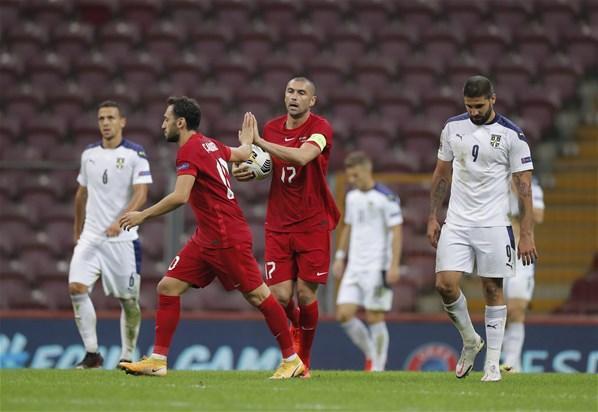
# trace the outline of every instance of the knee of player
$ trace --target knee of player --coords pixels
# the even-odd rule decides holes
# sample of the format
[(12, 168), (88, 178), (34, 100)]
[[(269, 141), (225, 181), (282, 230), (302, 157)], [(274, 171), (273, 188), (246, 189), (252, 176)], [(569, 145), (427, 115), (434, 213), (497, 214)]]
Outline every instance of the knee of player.
[(457, 288), (453, 285), (449, 283), (440, 280), (440, 279), (436, 279), (435, 287), (438, 293), (442, 296), (450, 296), (454, 295), (457, 291)]
[(68, 287), (69, 291), (69, 294), (72, 295), (84, 294), (88, 293), (88, 289), (86, 285), (79, 283), (73, 282), (75, 283), (69, 283)]
[(341, 323), (344, 323), (348, 321), (354, 317), (353, 314), (347, 312), (342, 310), (337, 310), (336, 315), (336, 320)]

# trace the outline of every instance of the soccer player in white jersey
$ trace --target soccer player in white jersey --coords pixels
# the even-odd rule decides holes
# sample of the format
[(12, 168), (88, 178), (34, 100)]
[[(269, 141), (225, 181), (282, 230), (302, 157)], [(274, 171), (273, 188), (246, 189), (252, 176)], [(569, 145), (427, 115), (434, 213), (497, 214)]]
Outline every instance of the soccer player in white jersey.
[(139, 145), (124, 139), (122, 134), (126, 121), (118, 104), (112, 101), (104, 101), (98, 107), (98, 124), (102, 140), (87, 147), (82, 153), (80, 170), (77, 180), (79, 184), (75, 197), (74, 239), (76, 243), (69, 270), (69, 291), (73, 306), (76, 324), (84, 344), (86, 355), (76, 367), (82, 369), (102, 367), (103, 359), (98, 350), (98, 341), (96, 331), (96, 313), (89, 294), (96, 281), (101, 277), (105, 294), (119, 299), (122, 308), (120, 323), (122, 349), (121, 360), (131, 361), (135, 349), (141, 320), (139, 303), (141, 250), (136, 230), (123, 232), (117, 222), (124, 213), (139, 209), (147, 200), (148, 184), (152, 183), (150, 168), (144, 149)]
[[(524, 323), (526, 311), (533, 294), (535, 265), (523, 266), (521, 258), (516, 260), (516, 276), (504, 279), (504, 293), (507, 303), (508, 317), (503, 344), (503, 364), (500, 370), (514, 372), (521, 372), (521, 356), (525, 335)], [(545, 206), (543, 190), (534, 176), (531, 187), (532, 193), (533, 219), (535, 224), (543, 223)], [(510, 213), (513, 230), (517, 239), (520, 231), (519, 219), (520, 215), (520, 209), (514, 186), (512, 187), (510, 198)]]
[[(338, 280), (342, 277), (337, 298), (337, 319), (351, 340), (365, 354), (365, 371), (384, 371), (386, 362), (389, 344), (389, 335), (384, 314), (391, 309), (393, 292), (390, 286), (398, 281), (402, 239), (402, 216), (399, 198), (388, 188), (375, 182), (372, 172), (372, 162), (364, 152), (352, 152), (345, 160), (346, 175), (349, 181), (355, 188), (346, 194), (345, 225), (341, 233), (333, 267), (333, 273)], [(369, 328), (355, 316), (359, 307), (365, 307), (365, 317)], [(345, 257), (349, 259), (345, 270)]]
[[(462, 337), (463, 348), (456, 367), (456, 378), (466, 377), (473, 367), (475, 357), (483, 349), (484, 341), (475, 331), (468, 312), (466, 299), (459, 286), (463, 273), (476, 273), (481, 277), (485, 302), (485, 325), (487, 348), (482, 381), (497, 381), (501, 379), (499, 361), (507, 314), (503, 291), (503, 278), (514, 277), (516, 261), (520, 257), (524, 266), (531, 265), (537, 258), (533, 232), (531, 180), (533, 165), (529, 147), (520, 128), (508, 119), (494, 111), (495, 95), (492, 83), (484, 76), (473, 76), (466, 81), (464, 87), (464, 102), (467, 112), (447, 120), (441, 134), (437, 163), (433, 174), (431, 192), (431, 208), (427, 226), (427, 236), (432, 245), (437, 248), (436, 263), (436, 288), (442, 298), (445, 310)], [(519, 243), (516, 251), (514, 234), (509, 219), (509, 197), (511, 178), (514, 184), (521, 210)], [(441, 228), (438, 215), (450, 186), (450, 198), (445, 225)]]

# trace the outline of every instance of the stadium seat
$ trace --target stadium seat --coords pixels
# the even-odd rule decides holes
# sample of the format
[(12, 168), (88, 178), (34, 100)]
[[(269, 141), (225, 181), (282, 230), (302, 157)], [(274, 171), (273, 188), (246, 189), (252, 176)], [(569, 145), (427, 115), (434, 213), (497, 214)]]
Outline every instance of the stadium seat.
[(183, 306), (187, 300), (194, 299), (201, 299), (201, 308), (208, 311), (212, 310), (225, 311), (248, 311), (252, 310), (252, 306), (245, 300), (242, 294), (237, 291), (226, 292), (217, 278), (212, 283), (206, 287), (192, 293), (188, 293), (189, 297), (184, 299)]
[(374, 32), (375, 32), (387, 26), (395, 12), (395, 2), (390, 2), (382, 0), (355, 0), (351, 2), (351, 10), (358, 27), (363, 28), (361, 29), (367, 28)]
[(256, 117), (260, 125), (263, 125), (265, 121), (271, 117), (272, 113), (282, 106), (281, 101), (282, 90), (283, 86), (277, 87), (273, 85), (270, 87), (264, 87), (262, 84), (241, 89), (234, 99), (243, 109), (245, 111), (251, 111)]
[(114, 69), (114, 65), (111, 60), (107, 58), (104, 54), (97, 52), (93, 52), (90, 54), (84, 54), (73, 62), (73, 69), (76, 74), (77, 81), (81, 88), (82, 88), (92, 95), (100, 91), (105, 89), (107, 85), (111, 84), (111, 80)]
[(397, 2), (397, 13), (401, 20), (401, 24), (412, 29), (418, 29), (422, 27), (428, 27), (432, 26), (440, 11), (438, 2), (433, 0), (421, 1)]
[(317, 27), (325, 33), (339, 26), (343, 23), (345, 13), (350, 5), (346, 2), (339, 2), (335, 0), (304, 0), (306, 16), (306, 21), (314, 27)]
[(217, 80), (221, 85), (225, 85), (232, 90), (246, 86), (250, 81), (253, 73), (254, 65), (253, 61), (244, 56), (236, 55), (229, 55), (225, 58), (220, 58), (213, 62), (213, 72)]
[(581, 0), (575, 0), (559, 1), (551, 0), (534, 0), (535, 11), (538, 13), (541, 19), (542, 26), (546, 28), (553, 36), (557, 37), (562, 28), (567, 27), (575, 27), (578, 23), (578, 19), (580, 15), (581, 7)]
[(358, 26), (342, 26), (330, 33), (330, 37), (327, 42), (331, 43), (335, 54), (351, 61), (354, 61), (364, 56), (368, 50), (370, 39), (368, 33)]
[(30, 243), (24, 246), (20, 251), (17, 259), (23, 263), (25, 277), (33, 281), (41, 278), (50, 273), (56, 273), (56, 260), (48, 246), (42, 242), (35, 243)]
[(216, 8), (215, 6), (216, 22), (217, 25), (223, 25), (231, 27), (242, 27), (252, 20), (251, 18), (254, 5), (254, 0), (219, 0)]
[(383, 90), (376, 94), (373, 99), (374, 104), (376, 104), (378, 111), (383, 118), (393, 122), (398, 127), (399, 127), (408, 122), (413, 118), (416, 109), (419, 103), (417, 94), (410, 90), (399, 87), (394, 87)]
[(78, 13), (83, 20), (99, 28), (108, 23), (113, 17), (118, 6), (119, 0), (78, 0), (77, 5)]
[(129, 23), (122, 21), (114, 21), (102, 27), (99, 32), (98, 39), (100, 46), (100, 50), (110, 59), (116, 62), (124, 62), (130, 58), (132, 49), (133, 51), (140, 39), (139, 29), (135, 26)]
[(412, 238), (413, 244), (410, 239), (405, 245), (409, 242), (408, 251), (404, 251), (405, 258), (402, 263), (407, 266), (403, 276), (414, 283), (419, 291), (430, 291), (434, 289), (435, 279), (435, 251), (425, 235), (416, 235)]
[[(90, 25), (80, 23), (75, 21), (67, 24), (62, 24), (56, 25), (52, 35), (53, 43), (57, 54), (67, 58), (71, 61), (86, 53), (90, 49), (93, 39), (93, 29)], [(53, 2), (48, 2), (49, 4)]]
[[(187, 52), (182, 54), (178, 53), (180, 57), (176, 59), (165, 59), (165, 72), (170, 81), (173, 95), (183, 95), (194, 96), (198, 88), (198, 84), (202, 86), (202, 81), (206, 76), (209, 71), (208, 61), (198, 58), (196, 54)], [(203, 114), (203, 105), (202, 112)]]
[(154, 28), (159, 18), (162, 11), (162, 0), (128, 0), (120, 4), (120, 11), (124, 19), (138, 27), (142, 31)]
[(402, 278), (401, 277), (397, 285), (393, 287), (394, 295), (391, 311), (394, 312), (414, 312), (416, 309), (417, 285), (408, 279)]
[(329, 94), (329, 103), (332, 104), (334, 116), (345, 118), (349, 124), (356, 125), (366, 118), (370, 103), (371, 98), (370, 95), (361, 89), (343, 89), (334, 91)]
[(327, 94), (331, 91), (338, 89), (344, 84), (347, 76), (347, 65), (341, 56), (323, 54), (325, 55), (318, 56), (306, 62), (306, 69), (310, 77), (321, 91), (319, 93), (321, 98), (320, 103), (325, 103), (327, 99)]
[(231, 91), (223, 85), (217, 86), (208, 84), (198, 86), (196, 93), (198, 102), (200, 106), (202, 114), (202, 123), (201, 128), (205, 131), (203, 123), (205, 119), (213, 124), (217, 119), (219, 117), (223, 115), (232, 101)]
[(68, 286), (68, 277), (63, 279), (50, 278), (41, 280), (39, 283), (36, 283), (42, 293), (43, 298), (43, 302), (46, 308), (54, 310), (72, 310), (72, 303), (69, 295)]
[(164, 244), (166, 239), (165, 226), (164, 222), (159, 219), (154, 219), (143, 224), (139, 231), (141, 242), (142, 250), (151, 260), (160, 260), (164, 259)]
[(556, 111), (560, 106), (561, 100), (557, 93), (551, 93), (544, 88), (540, 87), (526, 90), (526, 93), (522, 94), (518, 99), (521, 117), (526, 118), (534, 119), (542, 131), (546, 131), (552, 124)]
[(380, 55), (394, 58), (400, 61), (402, 61), (411, 55), (413, 45), (417, 43), (417, 30), (409, 29), (401, 25), (391, 25), (381, 28), (377, 33), (373, 43), (377, 48)]
[(278, 38), (269, 25), (255, 25), (247, 29), (243, 30), (239, 33), (239, 39), (238, 44), (240, 52), (249, 59), (256, 62), (264, 60), (272, 54)]
[(454, 116), (464, 110), (463, 107), (463, 98), (462, 93), (458, 93), (452, 88), (443, 88), (435, 90), (431, 89), (423, 91), (422, 96), (421, 105), (426, 118), (430, 119), (430, 122), (441, 127), (446, 121), (450, 117)]
[(43, 232), (46, 234), (49, 240), (49, 245), (57, 256), (70, 256), (74, 247), (73, 230), (73, 217), (69, 218), (57, 216), (46, 222)]
[(6, 38), (10, 53), (18, 56), (21, 60), (30, 62), (39, 58), (43, 50), (46, 50), (47, 42), (49, 36), (45, 27), (29, 22), (24, 22), (24, 24), (13, 24), (12, 23), (5, 26), (10, 28), (6, 33)]
[(518, 28), (527, 26), (529, 20), (533, 13), (533, 2), (523, 2), (516, 0), (489, 0), (488, 5), (488, 9), (492, 11), (490, 14), (494, 24), (499, 27), (503, 27), (505, 30), (512, 31)]
[[(101, 137), (97, 120), (97, 113), (96, 110), (90, 111), (79, 117), (74, 119), (71, 125), (71, 134), (76, 141), (81, 141), (89, 145), (97, 142), (101, 140)], [(76, 155), (80, 158), (80, 153)]]
[(598, 296), (598, 276), (594, 275), (595, 276), (587, 276), (576, 281), (574, 283), (571, 290), (569, 298), (560, 310), (560, 312), (569, 313), (590, 314), (594, 314), (598, 313), (598, 302), (595, 297)]
[(500, 61), (505, 56), (510, 44), (509, 32), (507, 32), (499, 26), (489, 25), (482, 28), (474, 33), (470, 31), (466, 32), (467, 39), (466, 41), (469, 45), (475, 57), (492, 65)]
[[(140, 304), (142, 311), (154, 311), (157, 307), (157, 296), (156, 287), (159, 280), (157, 281), (154, 279), (146, 279), (142, 274), (142, 278), (140, 290)], [(192, 294), (190, 292), (186, 294)]]
[[(91, 125), (97, 129), (97, 108), (100, 103), (106, 100), (111, 100), (117, 102), (121, 108), (122, 113), (126, 116), (134, 112), (138, 105), (142, 100), (139, 95), (140, 92), (138, 88), (130, 86), (126, 83), (114, 81), (97, 91), (94, 95), (95, 98), (89, 110), (85, 116), (89, 116), (90, 120), (91, 118), (95, 119)], [(100, 138), (99, 131), (96, 134), (97, 138)], [(160, 120), (162, 119), (163, 110), (160, 114)], [(154, 88), (159, 89), (159, 85), (155, 85)]]
[(10, 275), (7, 273), (2, 273), (2, 286), (0, 289), (0, 309), (6, 310), (25, 309), (30, 309), (34, 307), (35, 303), (31, 294), (32, 292), (32, 288), (28, 280), (21, 277), (16, 274)]
[(129, 56), (120, 63), (120, 66), (126, 87), (141, 89), (147, 87), (147, 85), (156, 83), (160, 75), (162, 68), (160, 62), (147, 53), (142, 52), (134, 55), (129, 54)]
[(299, 23), (302, 12), (302, 2), (298, 2), (286, 0), (259, 0), (257, 3), (259, 9), (257, 13), (261, 18), (266, 27), (272, 28), (275, 32), (279, 32), (289, 27), (295, 26)]
[(4, 93), (13, 92), (18, 88), (23, 71), (23, 65), (21, 60), (14, 54), (3, 52), (0, 55), (0, 88)]
[(18, 161), (19, 163), (31, 161), (41, 161), (43, 156), (40, 148), (22, 143), (17, 143), (7, 147), (3, 151), (3, 160), (13, 162)]
[(425, 54), (436, 56), (439, 61), (451, 61), (455, 56), (459, 55), (462, 47), (463, 39), (463, 31), (460, 25), (433, 25), (421, 33), (420, 38), (421, 44), (425, 46)]
[(220, 58), (226, 55), (229, 44), (233, 43), (234, 32), (231, 25), (198, 25), (190, 28), (189, 41), (191, 50), (203, 59), (212, 60)]
[[(261, 61), (258, 64), (257, 74), (263, 83), (269, 87), (279, 90), (279, 99), (282, 109), (282, 101), (284, 93), (284, 88), (287, 82), (293, 77), (301, 74), (303, 71), (301, 62), (297, 59), (286, 55), (275, 55)], [(318, 84), (316, 82), (316, 89), (318, 88)], [(315, 93), (319, 93), (317, 89)]]
[(448, 63), (446, 71), (447, 79), (447, 84), (456, 92), (461, 92), (465, 82), (469, 77), (480, 74), (489, 73), (489, 69), (486, 63), (468, 54), (457, 57), (457, 59), (452, 59)]
[(485, 20), (488, 9), (488, 4), (486, 1), (458, 0), (450, 0), (442, 2), (442, 14), (447, 17), (450, 26), (464, 28), (477, 26)]
[(540, 62), (546, 59), (552, 55), (554, 51), (555, 44), (553, 40), (546, 31), (543, 26), (536, 25), (522, 27), (516, 31), (513, 40), (513, 44), (517, 46), (520, 54), (534, 61)]
[(0, 2), (0, 27), (7, 27), (14, 22), (18, 21), (21, 4), (21, 0), (7, 0)]
[(44, 97), (40, 91), (34, 88), (29, 84), (22, 84), (19, 88), (7, 93), (5, 105), (5, 112), (8, 117), (19, 119), (21, 121), (25, 121), (32, 118), (40, 113), (45, 102)]
[[(47, 95), (47, 101), (49, 106), (52, 110), (53, 115), (65, 120), (75, 118), (83, 113), (89, 104), (89, 95), (76, 83), (67, 83), (63, 88), (53, 91)], [(61, 137), (65, 136), (64, 131)]]
[(155, 59), (166, 60), (170, 58), (171, 56), (180, 54), (184, 33), (181, 32), (181, 28), (170, 21), (162, 21), (158, 23), (151, 25), (146, 31), (144, 38), (144, 45), (149, 54)]
[(297, 28), (292, 27), (282, 31), (282, 39), (283, 43), (286, 47), (286, 54), (301, 61), (306, 62), (312, 59), (320, 53), (323, 46), (324, 46), (322, 33), (315, 27), (308, 25), (303, 25)]
[(167, 6), (172, 16), (173, 20), (178, 25), (182, 24), (187, 30), (190, 30), (194, 27), (200, 25), (199, 22), (206, 20), (206, 16), (211, 14), (211, 2), (206, 1), (188, 0), (169, 0)]
[[(582, 26), (565, 30), (562, 38), (563, 48), (567, 50), (568, 57), (586, 70), (598, 67), (598, 53), (595, 52), (598, 50), (598, 34), (596, 30), (592, 31), (589, 26)], [(596, 7), (596, 19), (593, 27), (598, 27), (598, 3)]]
[(557, 56), (543, 63), (542, 71), (545, 87), (550, 90), (556, 90), (563, 100), (567, 100), (575, 97), (577, 91), (578, 81), (582, 74), (582, 71), (576, 63), (564, 56)]
[(68, 63), (60, 56), (54, 53), (47, 53), (39, 56), (28, 63), (28, 69), (29, 79), (31, 86), (45, 92), (49, 92), (60, 89), (63, 85), (68, 71)]
[(519, 94), (530, 87), (533, 78), (536, 72), (536, 68), (533, 62), (533, 60), (523, 55), (512, 55), (507, 58), (504, 58), (497, 62), (496, 66), (494, 67), (497, 91), (505, 89), (516, 90)]
[(150, 160), (157, 159), (158, 151), (157, 145), (162, 143), (163, 139), (161, 128), (161, 119), (148, 119), (143, 113), (137, 113), (127, 116), (126, 126), (123, 132), (123, 136), (127, 139), (132, 141), (142, 146), (146, 150), (146, 154)]
[(416, 90), (435, 89), (438, 83), (438, 78), (443, 69), (443, 62), (438, 61), (433, 55), (420, 55), (412, 59), (405, 61), (399, 69), (402, 85)]
[(374, 56), (368, 56), (358, 60), (353, 66), (353, 76), (360, 88), (375, 93), (380, 92), (388, 87), (393, 82), (396, 75), (395, 70), (394, 57), (390, 58), (382, 56), (376, 55)]

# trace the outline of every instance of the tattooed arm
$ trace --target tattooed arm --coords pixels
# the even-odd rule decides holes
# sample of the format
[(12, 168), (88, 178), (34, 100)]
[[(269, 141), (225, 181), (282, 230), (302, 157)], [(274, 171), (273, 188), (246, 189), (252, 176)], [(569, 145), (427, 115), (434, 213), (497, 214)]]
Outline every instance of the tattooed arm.
[(450, 188), (452, 173), (452, 162), (438, 160), (433, 174), (430, 201), (430, 214), (428, 218), (427, 229), (427, 235), (429, 240), (433, 247), (436, 247), (440, 234), (440, 225), (438, 221), (438, 213), (440, 210)]
[(520, 224), (520, 237), (518, 247), (518, 258), (521, 258), (524, 265), (532, 264), (538, 257), (535, 245), (533, 231), (534, 215), (533, 210), (531, 184), (532, 171), (524, 171), (512, 174), (512, 177), (520, 207), (520, 214), (519, 218)]

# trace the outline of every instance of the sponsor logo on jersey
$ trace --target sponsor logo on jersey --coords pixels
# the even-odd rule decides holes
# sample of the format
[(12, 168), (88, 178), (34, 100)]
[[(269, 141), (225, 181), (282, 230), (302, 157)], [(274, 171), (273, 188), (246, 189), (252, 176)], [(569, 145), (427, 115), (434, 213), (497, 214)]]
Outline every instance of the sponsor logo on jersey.
[(450, 371), (455, 369), (458, 358), (458, 353), (449, 345), (442, 343), (432, 343), (418, 346), (407, 358), (404, 369), (412, 371)]
[(500, 144), (501, 139), (501, 135), (493, 134), (492, 134), (490, 139), (490, 143), (493, 148), (498, 148)]
[(532, 161), (532, 157), (530, 156), (526, 156), (528, 157), (521, 158), (521, 162), (522, 164), (531, 163)]
[(205, 152), (213, 152), (218, 151), (218, 149), (217, 145), (213, 142), (202, 143), (203, 148), (207, 151)]
[(116, 168), (118, 169), (122, 169), (124, 168), (125, 158), (123, 157), (120, 157), (116, 158)]

